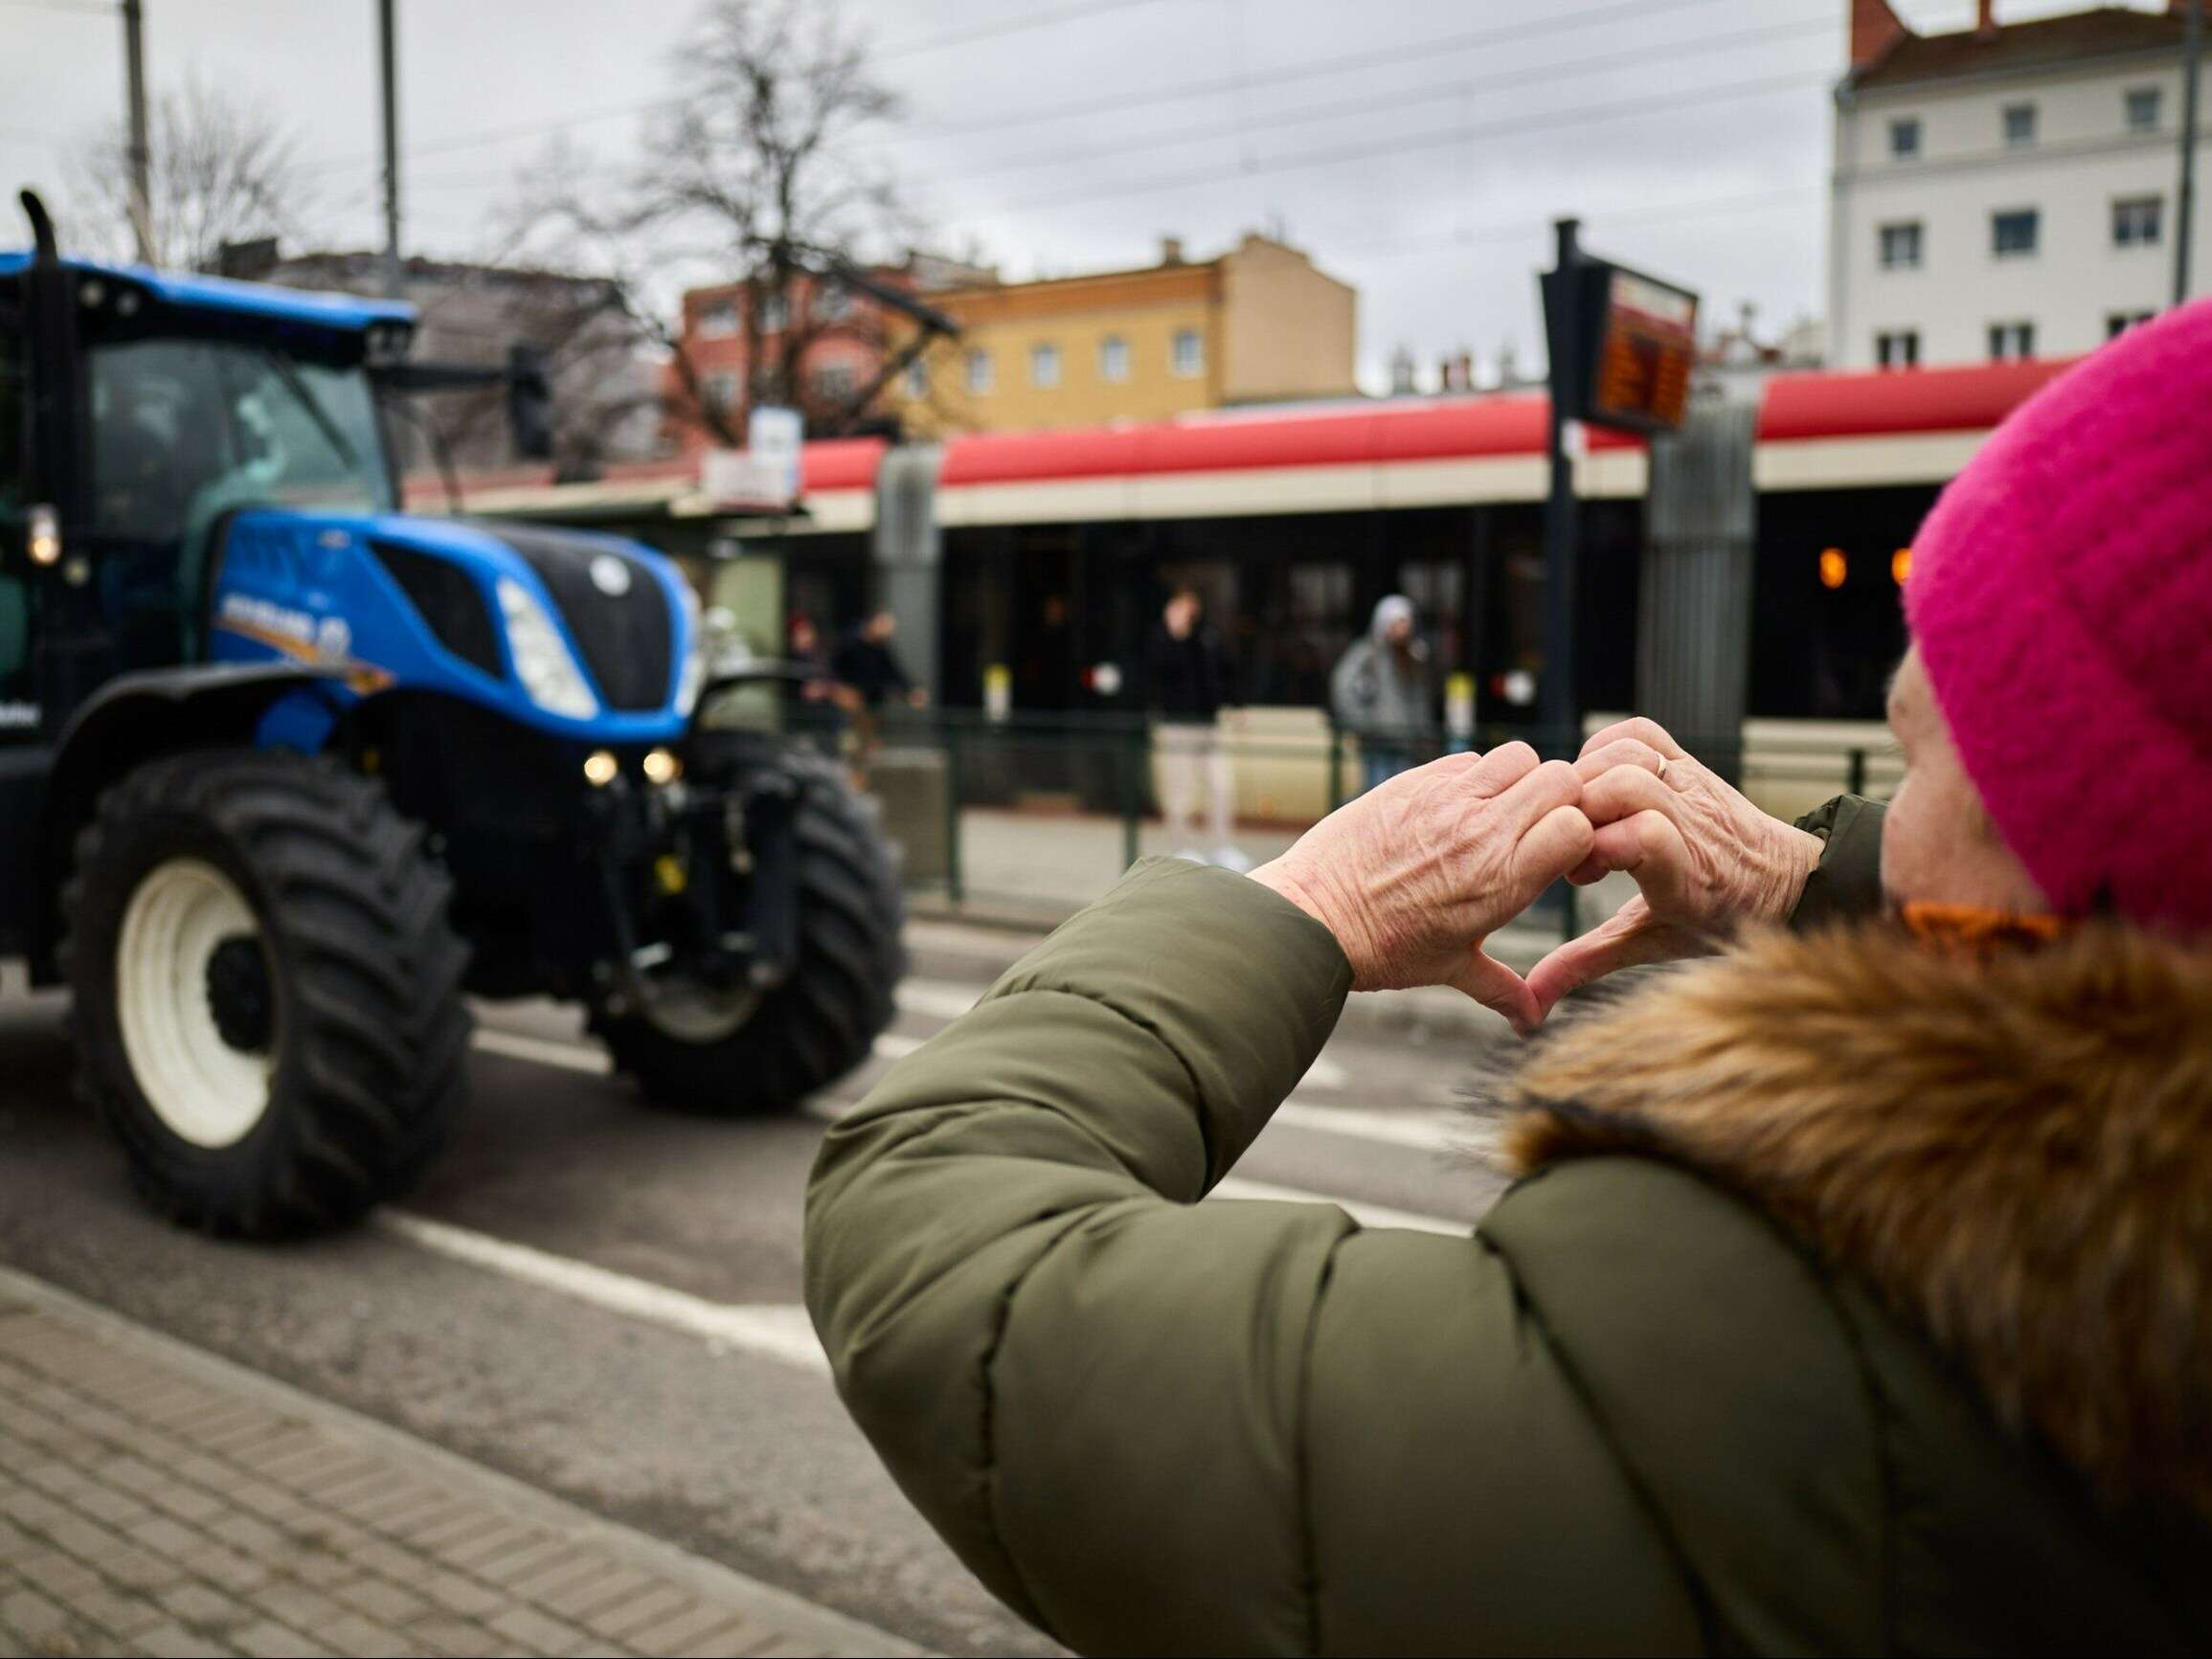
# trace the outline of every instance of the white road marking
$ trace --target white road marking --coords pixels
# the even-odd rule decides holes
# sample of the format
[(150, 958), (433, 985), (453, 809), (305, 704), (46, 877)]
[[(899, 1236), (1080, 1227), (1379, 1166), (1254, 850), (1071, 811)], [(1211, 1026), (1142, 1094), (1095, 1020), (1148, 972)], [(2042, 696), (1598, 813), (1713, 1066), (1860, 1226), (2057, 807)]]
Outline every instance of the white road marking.
[(602, 1049), (578, 1043), (549, 1040), (480, 1025), (472, 1037), (475, 1047), (503, 1056), (598, 1075), (612, 1075), (612, 1061)]
[(720, 1304), (612, 1270), (400, 1210), (386, 1208), (374, 1213), (375, 1223), (384, 1230), (440, 1255), (525, 1283), (560, 1292), (614, 1312), (641, 1319), (825, 1376), (830, 1369), (803, 1307), (796, 1304)]
[[(1425, 1112), (1418, 1115), (1371, 1112), (1350, 1108), (1308, 1104), (1292, 1099), (1277, 1110), (1274, 1121), (1298, 1129), (1427, 1151), (1457, 1151), (1480, 1147), (1480, 1131), (1455, 1116)], [(612, 1062), (598, 1047), (535, 1037), (493, 1027), (480, 1026), (473, 1039), (477, 1048), (505, 1057), (601, 1076), (612, 1074)], [(875, 1040), (872, 1057), (885, 1061), (897, 1061), (917, 1050), (927, 1039), (897, 1033), (884, 1033)], [(845, 1108), (819, 1098), (806, 1104), (807, 1115), (833, 1122)]]
[(951, 1021), (971, 1011), (982, 993), (982, 988), (951, 981), (914, 977), (901, 980), (895, 992), (896, 1004), (904, 1011)]
[(1299, 1087), (1310, 1087), (1340, 1091), (1349, 1084), (1349, 1074), (1343, 1066), (1324, 1056), (1318, 1056), (1306, 1072)]
[(1304, 1130), (1441, 1153), (1478, 1148), (1483, 1135), (1478, 1126), (1457, 1114), (1424, 1110), (1417, 1113), (1380, 1112), (1346, 1107), (1307, 1104), (1294, 1098), (1278, 1108), (1272, 1121)]

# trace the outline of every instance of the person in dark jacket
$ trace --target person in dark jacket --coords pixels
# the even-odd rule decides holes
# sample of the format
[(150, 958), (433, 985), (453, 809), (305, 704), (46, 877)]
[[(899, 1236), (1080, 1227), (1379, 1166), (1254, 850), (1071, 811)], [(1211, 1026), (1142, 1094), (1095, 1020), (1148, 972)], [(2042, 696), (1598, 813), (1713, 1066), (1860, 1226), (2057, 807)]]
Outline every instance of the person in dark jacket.
[[(1252, 866), (1233, 840), (1234, 779), (1230, 757), (1220, 739), (1220, 717), (1233, 706), (1231, 671), (1216, 632), (1204, 621), (1202, 599), (1194, 588), (1183, 587), (1171, 594), (1148, 643), (1147, 699), (1155, 716), (1155, 756), (1160, 798), (1169, 839), (1180, 845), (1179, 857), (1194, 863), (1212, 862), (1241, 873)], [(1201, 851), (1197, 839), (1200, 797), (1206, 800), (1213, 853)]]
[[(1949, 488), (1918, 535), (1905, 600), (1912, 639), (1889, 700), (1907, 772), (1888, 807), (1846, 796), (1794, 825), (1767, 817), (1647, 720), (1599, 731), (1571, 765), (1514, 746), (1416, 768), (1341, 810), (1253, 877), (1150, 863), (1011, 970), (977, 1008), (894, 1068), (828, 1135), (807, 1199), (806, 1297), (845, 1400), (906, 1491), (997, 1595), (1081, 1652), (2191, 1652), (2212, 1643), (2212, 302), (2126, 334), (2024, 404)], [(1530, 1027), (1571, 987), (1625, 964), (1704, 953), (1549, 1036), (1507, 1089), (1515, 1184), (1468, 1239), (1363, 1228), (1333, 1205), (1205, 1200), (1314, 1060), (1348, 990), (1449, 983)], [(1616, 922), (1518, 977), (1481, 944), (1555, 879), (1632, 873), (1641, 895)]]
[(845, 638), (832, 658), (832, 670), (837, 681), (852, 689), (866, 708), (878, 711), (892, 699), (919, 707), (926, 699), (917, 690), (891, 646), (896, 631), (896, 618), (889, 609), (879, 609)]

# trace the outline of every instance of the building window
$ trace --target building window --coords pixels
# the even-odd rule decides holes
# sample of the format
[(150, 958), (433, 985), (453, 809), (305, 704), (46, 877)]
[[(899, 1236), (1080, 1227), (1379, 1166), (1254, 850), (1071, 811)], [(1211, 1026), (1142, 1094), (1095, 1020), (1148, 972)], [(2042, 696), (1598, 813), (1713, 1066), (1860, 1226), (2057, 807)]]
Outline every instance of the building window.
[(2029, 257), (2037, 253), (2040, 235), (2040, 211), (2031, 209), (1999, 212), (1992, 214), (1993, 255), (1998, 258)]
[(848, 398), (854, 391), (854, 377), (852, 368), (843, 364), (824, 365), (814, 372), (813, 379), (817, 394), (824, 400), (841, 400)]
[(1172, 341), (1170, 366), (1172, 373), (1179, 377), (1195, 377), (1204, 371), (1203, 345), (1199, 332), (1193, 329), (1176, 330)]
[(972, 394), (987, 394), (993, 391), (995, 379), (993, 361), (989, 351), (975, 348), (965, 355), (965, 380), (967, 391)]
[(1918, 118), (1902, 118), (1893, 120), (1888, 124), (1889, 151), (1893, 159), (1903, 160), (1918, 158), (1922, 150), (1922, 123)]
[(1047, 343), (1033, 346), (1029, 354), (1030, 374), (1032, 386), (1038, 389), (1055, 389), (1061, 382), (1061, 359), (1057, 345)]
[(2037, 137), (2037, 107), (2031, 103), (2006, 105), (2002, 112), (2002, 126), (2004, 142), (2008, 147), (2021, 147), (2034, 145)]
[(1877, 366), (1885, 369), (1908, 368), (1917, 366), (1920, 360), (1920, 343), (1918, 331), (1911, 328), (1879, 331), (1875, 337), (1875, 355)]
[(1915, 269), (1921, 267), (1923, 249), (1923, 226), (1920, 220), (1883, 225), (1879, 229), (1879, 244), (1880, 263), (1884, 269)]
[(928, 394), (928, 372), (926, 364), (922, 359), (916, 358), (909, 364), (904, 371), (905, 394), (912, 399), (921, 399)]
[(2019, 361), (2033, 358), (2035, 350), (2035, 327), (2032, 322), (2021, 321), (1991, 324), (1988, 328), (1989, 355), (1993, 361)]
[(2160, 87), (2152, 86), (2130, 89), (2125, 94), (2125, 112), (2128, 131), (2141, 133), (2156, 132), (2160, 123), (2162, 94)]
[(2149, 322), (2155, 313), (2149, 310), (2108, 313), (2106, 321), (2108, 340), (2115, 339), (2132, 327)]
[(735, 402), (737, 388), (737, 376), (732, 372), (711, 372), (703, 378), (702, 394), (707, 407), (717, 414), (728, 412)]
[(1105, 337), (1099, 344), (1098, 370), (1101, 380), (1115, 384), (1125, 382), (1129, 374), (1129, 350), (1127, 341), (1118, 335)]
[(728, 338), (737, 331), (736, 308), (727, 301), (707, 306), (698, 313), (697, 331), (702, 338)]
[(2156, 245), (2162, 238), (2162, 198), (2157, 196), (2117, 199), (2112, 203), (2112, 243), (2117, 247)]
[(761, 303), (759, 326), (763, 332), (773, 333), (779, 332), (788, 325), (789, 312), (787, 297), (781, 293), (767, 297)]
[(814, 299), (811, 310), (817, 320), (828, 322), (840, 321), (849, 315), (853, 307), (850, 293), (839, 283), (824, 284)]

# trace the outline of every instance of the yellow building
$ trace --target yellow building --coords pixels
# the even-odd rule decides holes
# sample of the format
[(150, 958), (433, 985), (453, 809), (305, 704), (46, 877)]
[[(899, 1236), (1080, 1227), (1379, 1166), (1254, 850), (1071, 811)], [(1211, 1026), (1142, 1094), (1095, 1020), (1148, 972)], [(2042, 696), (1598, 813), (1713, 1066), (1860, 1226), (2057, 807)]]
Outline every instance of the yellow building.
[(1235, 248), (1208, 261), (1186, 261), (1179, 241), (1166, 239), (1159, 264), (1135, 270), (952, 289), (929, 295), (929, 303), (961, 324), (962, 338), (938, 344), (895, 385), (889, 400), (908, 430), (918, 434), (1056, 427), (1159, 418), (1226, 405), (1353, 394), (1356, 290), (1318, 270), (1303, 252), (1263, 235), (1249, 233)]

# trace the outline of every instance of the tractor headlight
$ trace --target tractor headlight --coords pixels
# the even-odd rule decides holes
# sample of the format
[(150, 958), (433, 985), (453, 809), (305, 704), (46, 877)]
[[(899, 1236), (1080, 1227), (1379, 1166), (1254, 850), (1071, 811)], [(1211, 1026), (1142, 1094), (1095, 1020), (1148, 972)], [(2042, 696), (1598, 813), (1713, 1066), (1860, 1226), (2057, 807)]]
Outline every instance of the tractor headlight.
[(680, 580), (679, 587), (685, 616), (688, 642), (681, 667), (676, 696), (676, 712), (687, 718), (692, 713), (703, 686), (706, 673), (706, 647), (700, 601), (688, 580)]
[(600, 706), (551, 615), (528, 590), (511, 578), (502, 577), (496, 586), (517, 676), (532, 700), (551, 712), (581, 720), (598, 715)]

